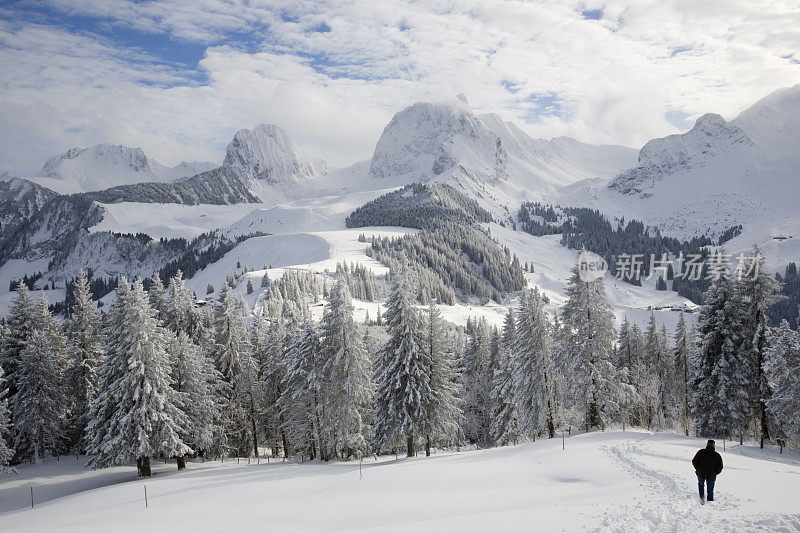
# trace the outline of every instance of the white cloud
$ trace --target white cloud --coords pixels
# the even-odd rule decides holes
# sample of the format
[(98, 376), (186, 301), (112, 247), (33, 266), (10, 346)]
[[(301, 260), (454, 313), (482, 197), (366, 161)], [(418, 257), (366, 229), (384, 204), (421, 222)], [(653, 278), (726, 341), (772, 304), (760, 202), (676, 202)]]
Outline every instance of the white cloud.
[[(225, 145), (237, 129), (265, 121), (279, 124), (308, 152), (339, 166), (369, 157), (379, 134), (394, 112), (415, 101), (466, 93), (477, 112), (497, 112), (538, 136), (572, 135), (582, 140), (639, 146), (650, 138), (676, 132), (666, 113), (692, 117), (712, 111), (731, 117), (769, 91), (800, 81), (800, 65), (787, 58), (800, 49), (800, 15), (790, 2), (591, 1), (403, 1), (299, 2), (286, 0), (126, 2), (121, 0), (44, 2), (57, 13), (93, 17), (112, 28), (129, 28), (207, 47), (198, 67), (206, 81), (199, 83), (193, 73), (142, 50), (123, 48), (110, 37), (16, 19), (13, 10), (0, 13), (0, 70), (0, 115), (0, 169), (33, 170), (46, 158), (69, 147), (106, 141), (139, 146), (166, 164), (188, 159), (221, 160)], [(537, 95), (549, 95), (559, 102), (555, 110), (536, 109)], [(601, 20), (583, 20), (581, 10), (603, 10)], [(330, 31), (312, 31), (324, 24)]]

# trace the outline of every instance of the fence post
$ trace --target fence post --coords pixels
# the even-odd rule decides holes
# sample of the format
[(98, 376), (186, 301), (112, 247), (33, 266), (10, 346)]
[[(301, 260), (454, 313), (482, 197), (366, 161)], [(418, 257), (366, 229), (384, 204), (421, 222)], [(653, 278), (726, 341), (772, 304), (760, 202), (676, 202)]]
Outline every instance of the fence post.
[(147, 496), (146, 483), (144, 486), (144, 493), (146, 508), (148, 507), (148, 500)]
[(362, 468), (363, 461), (363, 457), (360, 458), (359, 469), (360, 479), (363, 479)]
[(31, 501), (31, 507), (33, 510), (34, 505), (34, 501), (33, 486), (30, 487)]
[(565, 439), (563, 429), (562, 432), (562, 450), (565, 450)]

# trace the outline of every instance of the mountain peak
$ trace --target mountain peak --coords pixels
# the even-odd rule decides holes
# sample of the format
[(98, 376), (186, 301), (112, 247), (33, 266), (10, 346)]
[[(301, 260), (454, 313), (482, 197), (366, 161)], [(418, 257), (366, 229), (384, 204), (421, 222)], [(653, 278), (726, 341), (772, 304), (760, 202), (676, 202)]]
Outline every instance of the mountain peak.
[(314, 164), (295, 149), (291, 139), (284, 130), (274, 124), (260, 124), (251, 130), (243, 129), (237, 131), (227, 149), (223, 166), (248, 179), (262, 180), (272, 184), (309, 178), (318, 173), (324, 173), (324, 168), (315, 168)]
[(797, 159), (800, 152), (800, 84), (777, 90), (763, 98), (745, 110), (732, 122), (740, 128), (770, 157), (777, 159), (786, 158)]
[(624, 194), (638, 194), (652, 188), (666, 176), (705, 166), (711, 160), (722, 154), (733, 153), (744, 148), (749, 149), (755, 145), (743, 130), (734, 123), (727, 121), (717, 113), (707, 113), (698, 118), (693, 128), (687, 132), (650, 140), (644, 146), (639, 153), (637, 166), (620, 174), (612, 180), (608, 186)]
[(50, 159), (43, 165), (41, 174), (27, 179), (62, 194), (96, 191), (116, 186), (147, 182), (169, 182), (194, 175), (217, 166), (211, 163), (181, 163), (175, 167), (167, 167), (156, 161), (147, 157), (141, 148), (104, 143), (85, 148), (73, 147), (61, 154)]
[[(489, 152), (493, 155), (496, 148), (496, 138), (467, 107), (464, 100), (459, 98), (444, 102), (418, 102), (396, 113), (384, 130), (376, 146), (369, 172), (380, 178), (412, 174), (418, 179), (427, 180), (439, 175), (458, 164), (463, 158), (474, 159), (478, 153)], [(471, 150), (463, 150), (465, 144), (473, 145)]]

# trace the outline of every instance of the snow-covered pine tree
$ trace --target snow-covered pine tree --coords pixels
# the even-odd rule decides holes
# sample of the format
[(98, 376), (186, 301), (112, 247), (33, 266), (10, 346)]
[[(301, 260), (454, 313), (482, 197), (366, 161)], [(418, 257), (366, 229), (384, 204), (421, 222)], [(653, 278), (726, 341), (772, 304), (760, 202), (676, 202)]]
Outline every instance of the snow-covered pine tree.
[(378, 352), (374, 362), (374, 379), (376, 384), (374, 437), (379, 451), (386, 446), (394, 446), (404, 439), (409, 458), (415, 456), (415, 438), (427, 434), (430, 430), (427, 423), (430, 419), (427, 408), (431, 401), (430, 374), (431, 361), (421, 345), (422, 327), (415, 305), (414, 287), (408, 267), (393, 276), (393, 286), (387, 302), (387, 310), (384, 317), (390, 337)]
[(750, 406), (749, 397), (750, 373), (745, 355), (740, 350), (742, 339), (741, 334), (744, 330), (741, 298), (732, 281), (726, 263), (719, 258), (724, 257), (724, 251), (718, 248), (717, 262), (721, 264), (719, 275), (708, 290), (699, 317), (699, 346), (696, 372), (692, 384), (693, 394), (692, 411), (698, 435), (705, 437), (726, 437), (738, 432), (743, 433), (748, 420)]
[(492, 404), (493, 408), (492, 419), (492, 437), (495, 444), (504, 445), (516, 444), (520, 438), (519, 412), (515, 399), (515, 392), (513, 378), (514, 358), (512, 354), (514, 336), (515, 320), (513, 310), (509, 309), (504, 324), (502, 335), (502, 344), (496, 367), (493, 374)]
[(646, 344), (643, 332), (638, 324), (633, 323), (630, 330), (630, 341), (633, 351), (636, 355), (632, 374), (635, 380), (637, 397), (634, 403), (634, 408), (632, 412), (633, 417), (631, 423), (635, 425), (643, 426), (647, 426), (647, 412), (645, 398), (649, 393), (645, 390), (647, 387), (654, 388), (654, 380), (647, 370), (645, 359), (645, 348)]
[(251, 448), (257, 455), (257, 439), (258, 435), (256, 407), (259, 403), (258, 365), (252, 358), (249, 332), (245, 318), (245, 306), (230, 290), (226, 284), (220, 292), (214, 315), (215, 330), (214, 341), (214, 353), (216, 366), (227, 386), (228, 394), (224, 414), (227, 441), (234, 446), (239, 453), (247, 453)]
[(645, 422), (648, 429), (665, 429), (665, 418), (660, 399), (661, 384), (658, 374), (659, 361), (662, 357), (658, 326), (654, 311), (651, 310), (647, 328), (644, 337), (645, 341), (642, 365), (639, 378), (641, 383), (640, 389), (646, 414)]
[(85, 437), (85, 430), (89, 422), (89, 409), (91, 402), (96, 397), (98, 386), (98, 371), (103, 359), (103, 342), (100, 316), (96, 311), (90, 294), (88, 281), (84, 272), (80, 270), (74, 284), (74, 302), (68, 322), (70, 367), (67, 372), (67, 384), (71, 398), (71, 409), (68, 434), (71, 445), (77, 453), (85, 453), (87, 444)]
[(284, 357), (287, 341), (283, 317), (277, 317), (269, 322), (262, 316), (260, 320), (261, 325), (266, 328), (261, 345), (254, 344), (254, 351), (260, 363), (260, 379), (263, 391), (262, 426), (266, 435), (267, 441), (271, 443), (273, 455), (277, 455), (280, 448), (288, 455), (288, 445), (278, 402), (283, 392), (283, 381), (286, 371)]
[(157, 318), (163, 321), (165, 317), (166, 305), (166, 290), (160, 277), (157, 271), (152, 275), (150, 286), (148, 290), (148, 296), (150, 307), (157, 312)]
[(250, 351), (249, 337), (242, 306), (239, 301), (225, 284), (221, 290), (214, 312), (214, 338), (215, 344), (214, 351), (217, 367), (223, 377), (229, 384), (233, 384), (236, 377), (241, 371), (242, 363)]
[(15, 469), (9, 465), (14, 455), (14, 450), (10, 447), (11, 437), (12, 439), (10, 415), (8, 407), (7, 390), (6, 380), (5, 380), (2, 367), (0, 367), (0, 475), (12, 475), (17, 473)]
[(765, 370), (773, 392), (771, 397), (767, 402), (767, 407), (778, 425), (784, 433), (796, 439), (800, 438), (800, 335), (792, 329), (787, 321), (783, 320), (778, 328), (773, 328), (769, 334), (765, 356)]
[(551, 351), (551, 341), (550, 324), (543, 307), (543, 302), (537, 288), (523, 292), (517, 313), (514, 330), (513, 349), (515, 360), (512, 374), (515, 393), (515, 402), (519, 409), (521, 428), (524, 435), (534, 438), (545, 431), (551, 439), (562, 424), (562, 418), (557, 388), (555, 381), (556, 373)]
[(325, 415), (323, 440), (328, 454), (344, 459), (352, 457), (363, 457), (369, 450), (371, 412), (374, 389), (371, 378), (371, 363), (362, 341), (362, 336), (353, 318), (354, 307), (346, 280), (340, 279), (332, 289), (329, 303), (321, 323), (323, 359), (322, 374), (325, 385), (324, 391)]
[[(258, 426), (263, 402), (263, 386), (259, 379), (259, 365), (249, 349), (242, 360), (241, 370), (234, 380), (233, 389), (237, 403), (241, 406), (246, 417), (248, 442), (252, 444), (252, 452), (258, 458), (259, 452), (258, 438), (261, 432)], [(241, 450), (246, 451), (247, 447), (243, 445)]]
[(283, 391), (278, 401), (285, 434), (294, 451), (313, 459), (320, 456), (320, 437), (321, 419), (323, 415), (321, 371), (319, 330), (310, 320), (302, 326), (290, 325), (287, 339), (291, 339), (286, 349), (285, 357), (286, 372), (282, 381)]
[(692, 329), (686, 325), (685, 313), (682, 312), (677, 323), (674, 339), (675, 383), (678, 422), (688, 437), (691, 424), (691, 414), (690, 409), (692, 392), (691, 385), (691, 379), (695, 371), (696, 348)]
[(172, 331), (176, 333), (182, 331), (186, 333), (194, 340), (196, 324), (199, 320), (199, 315), (196, 311), (195, 299), (192, 293), (186, 286), (182, 276), (182, 272), (179, 271), (171, 278), (168, 289), (163, 297), (163, 315), (162, 319), (165, 326)]
[(181, 428), (186, 426), (186, 418), (180, 407), (179, 393), (172, 388), (169, 357), (166, 352), (166, 335), (148, 301), (148, 296), (139, 279), (129, 289), (127, 279), (121, 278), (109, 317), (106, 338), (106, 357), (100, 371), (100, 392), (91, 405), (92, 420), (86, 430), (91, 442), (87, 451), (94, 456), (88, 464), (93, 467), (119, 465), (136, 460), (140, 476), (150, 476), (150, 456), (180, 457), (192, 451), (180, 438)]
[(16, 372), (21, 353), (27, 343), (33, 329), (34, 303), (27, 286), (23, 283), (18, 283), (16, 294), (6, 319), (7, 334), (3, 336), (0, 353), (0, 362), (4, 370), (8, 388), (8, 401), (12, 400), (17, 391), (17, 381)]
[(38, 462), (48, 454), (55, 455), (63, 450), (65, 431), (64, 417), (68, 399), (64, 391), (64, 373), (66, 366), (67, 341), (58, 322), (49, 311), (49, 302), (42, 293), (35, 306), (32, 322), (32, 332), (21, 354), (17, 370), (17, 382), (18, 390), (12, 401), (11, 406), (16, 433), (14, 443), (17, 458), (22, 461)]
[(185, 444), (200, 453), (205, 454), (215, 448), (221, 414), (221, 407), (217, 398), (221, 377), (209, 358), (205, 357), (197, 346), (184, 331), (180, 331), (175, 335), (169, 335), (169, 353), (172, 371), (173, 388), (179, 393), (180, 404), (185, 415), (186, 424), (181, 427), (180, 435)]
[(475, 320), (468, 320), (467, 332), (469, 340), (465, 351), (462, 357), (462, 377), (464, 400), (464, 434), (469, 441), (484, 446), (488, 446), (492, 443), (491, 428), (493, 376), (491, 330), (485, 318)]
[(640, 339), (637, 338), (638, 332), (636, 324), (631, 324), (626, 314), (621, 325), (618, 338), (615, 367), (617, 367), (620, 386), (619, 402), (620, 406), (620, 416), (623, 426), (640, 423), (640, 413), (642, 409), (642, 397), (639, 392), (641, 364)]
[(562, 309), (562, 337), (564, 344), (561, 349), (567, 350), (566, 360), (571, 362), (566, 372), (566, 385), (571, 402), (584, 413), (584, 424), (587, 430), (591, 427), (604, 427), (618, 409), (616, 373), (611, 360), (615, 337), (613, 312), (606, 300), (603, 278), (586, 282), (580, 278), (577, 267), (573, 267), (567, 290), (568, 299)]
[(427, 408), (429, 432), (426, 436), (425, 443), (426, 456), (430, 456), (431, 447), (432, 443), (452, 444), (456, 440), (462, 420), (463, 414), (459, 406), (459, 392), (458, 387), (459, 377), (455, 367), (453, 352), (448, 349), (448, 344), (446, 325), (435, 302), (431, 299), (428, 303), (428, 307), (424, 319), (425, 328), (423, 349), (430, 361), (431, 397), (430, 402)]
[(674, 426), (676, 417), (675, 410), (676, 406), (675, 393), (675, 371), (674, 356), (670, 345), (666, 327), (662, 324), (658, 334), (658, 351), (659, 357), (656, 363), (656, 375), (659, 383), (658, 392), (660, 413), (663, 418), (664, 427), (671, 428)]
[(745, 353), (754, 375), (750, 379), (750, 399), (755, 417), (755, 424), (760, 430), (760, 445), (763, 449), (764, 440), (770, 441), (771, 435), (767, 404), (772, 393), (764, 368), (769, 322), (767, 311), (770, 305), (778, 301), (780, 297), (776, 296), (782, 285), (765, 271), (765, 260), (759, 247), (755, 244), (751, 255), (744, 264), (744, 272), (739, 273), (740, 280), (738, 284), (745, 307), (743, 320), (747, 332), (743, 336), (742, 349)]

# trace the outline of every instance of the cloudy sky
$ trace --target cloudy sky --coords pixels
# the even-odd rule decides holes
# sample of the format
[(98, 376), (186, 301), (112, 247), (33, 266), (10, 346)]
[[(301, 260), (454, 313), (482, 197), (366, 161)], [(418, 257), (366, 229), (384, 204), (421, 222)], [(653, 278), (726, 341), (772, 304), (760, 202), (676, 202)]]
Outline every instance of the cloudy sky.
[(648, 139), (687, 129), (698, 115), (712, 110), (730, 118), (768, 92), (800, 82), (800, 10), (795, 0), (627, 0), (623, 1), (365, 0), (175, 0), (130, 2), (121, 0), (22, 0), (0, 3), (0, 171), (33, 172), (48, 158), (69, 148), (105, 142), (142, 147), (147, 154), (169, 165), (184, 160), (222, 161), (225, 147), (237, 129), (268, 121), (285, 128), (302, 149), (339, 167), (369, 157), (383, 128), (396, 111), (418, 100), (442, 100), (464, 92), (477, 112), (496, 112), (537, 137), (569, 135), (588, 142), (625, 144), (637, 148)]

